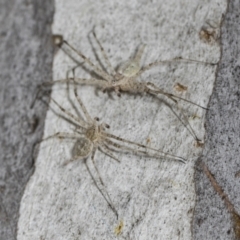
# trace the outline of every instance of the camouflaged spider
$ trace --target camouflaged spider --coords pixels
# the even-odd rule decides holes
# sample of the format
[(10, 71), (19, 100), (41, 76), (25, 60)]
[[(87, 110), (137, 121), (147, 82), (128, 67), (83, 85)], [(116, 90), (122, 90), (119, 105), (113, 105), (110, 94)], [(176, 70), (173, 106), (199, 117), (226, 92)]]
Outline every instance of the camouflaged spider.
[[(154, 148), (149, 147), (145, 145), (138, 143), (116, 136), (108, 132), (109, 125), (104, 123), (99, 123), (99, 119), (97, 118), (92, 119), (83, 103), (78, 94), (76, 84), (74, 84), (74, 94), (80, 107), (80, 109), (83, 113), (84, 119), (76, 116), (67, 110), (58, 103), (52, 98), (51, 99), (52, 103), (61, 111), (61, 115), (64, 119), (68, 119), (68, 122), (72, 123), (76, 128), (73, 132), (58, 132), (42, 140), (43, 142), (52, 138), (65, 139), (69, 139), (75, 141), (75, 143), (72, 152), (72, 158), (67, 163), (66, 161), (64, 165), (76, 160), (84, 159), (87, 168), (97, 187), (110, 207), (116, 215), (118, 217), (117, 211), (110, 197), (106, 190), (106, 197), (103, 193), (97, 183), (87, 164), (87, 160), (90, 156), (95, 169), (97, 173), (101, 184), (106, 189), (100, 174), (96, 166), (94, 158), (97, 150), (99, 150), (110, 157), (118, 162), (120, 162), (118, 158), (115, 156), (114, 152), (119, 151), (127, 152), (131, 152), (138, 155), (156, 158), (161, 158), (178, 161), (182, 163), (186, 163), (186, 160), (184, 158), (163, 152)], [(74, 82), (74, 78), (70, 81)]]
[[(95, 32), (93, 30), (93, 35), (100, 49), (104, 59), (107, 65), (107, 70), (102, 69), (98, 66), (92, 63), (92, 61), (79, 51), (71, 45), (59, 35), (55, 35), (55, 44), (61, 48), (65, 45), (72, 50), (82, 58), (88, 65), (100, 78), (74, 78), (77, 83), (81, 85), (94, 85), (103, 89), (104, 92), (108, 90), (114, 90), (118, 96), (121, 96), (121, 92), (127, 92), (133, 94), (142, 94), (146, 93), (150, 94), (154, 96), (163, 95), (170, 99), (177, 107), (178, 100), (184, 101), (204, 109), (207, 110), (207, 108), (188, 100), (167, 92), (161, 89), (154, 84), (150, 82), (141, 82), (137, 80), (140, 75), (153, 67), (163, 64), (174, 62), (193, 62), (197, 63), (215, 65), (215, 63), (208, 63), (190, 59), (176, 58), (171, 60), (159, 61), (151, 63), (141, 68), (140, 62), (144, 51), (145, 45), (141, 45), (138, 50), (134, 58), (131, 59), (123, 64), (116, 70), (114, 68), (111, 64), (100, 42), (96, 36)], [(182, 110), (178, 109), (183, 117), (181, 118), (176, 112), (172, 110), (173, 112), (178, 118), (197, 142), (201, 141), (196, 135), (185, 115)], [(51, 82), (47, 82), (44, 84), (45, 86), (49, 84), (51, 85), (55, 83), (63, 83), (69, 81), (68, 76), (67, 79), (57, 80)], [(67, 51), (63, 49), (65, 52)]]

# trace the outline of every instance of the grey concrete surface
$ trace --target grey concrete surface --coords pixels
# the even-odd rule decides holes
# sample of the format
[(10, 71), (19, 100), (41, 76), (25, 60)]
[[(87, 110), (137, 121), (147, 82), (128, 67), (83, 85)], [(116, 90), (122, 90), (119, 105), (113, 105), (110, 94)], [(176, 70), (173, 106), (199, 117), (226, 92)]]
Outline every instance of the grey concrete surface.
[(51, 42), (51, 28), (54, 6), (53, 1), (48, 1), (36, 0), (32, 1), (24, 0), (2, 0), (0, 3), (0, 240), (9, 240), (16, 239), (20, 202), (26, 183), (33, 172), (32, 155), (33, 144), (41, 138), (46, 110), (46, 106), (37, 102), (34, 109), (30, 111), (30, 105), (34, 97), (36, 85), (51, 78), (53, 50)]
[[(207, 164), (210, 170), (213, 174), (216, 180), (230, 200), (238, 214), (240, 213), (240, 179), (239, 175), (240, 167), (240, 77), (240, 4), (239, 0), (230, 0), (228, 10), (222, 25), (222, 37), (221, 41), (222, 51), (222, 55), (213, 93), (209, 105), (210, 110), (207, 114), (206, 119), (206, 142), (203, 154), (200, 161), (196, 164), (199, 165), (202, 160)], [(234, 239), (233, 223), (230, 212), (229, 213), (223, 201), (215, 191), (206, 176), (197, 165), (196, 178), (195, 180), (197, 195), (197, 201), (195, 209), (195, 215), (193, 227), (194, 239)]]

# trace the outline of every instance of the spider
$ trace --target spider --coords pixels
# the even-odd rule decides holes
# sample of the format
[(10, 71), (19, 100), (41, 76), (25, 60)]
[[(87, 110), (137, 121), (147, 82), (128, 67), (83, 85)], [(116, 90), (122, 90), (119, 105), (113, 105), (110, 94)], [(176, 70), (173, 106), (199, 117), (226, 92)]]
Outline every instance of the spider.
[[(61, 48), (62, 48), (65, 53), (69, 54), (63, 46), (65, 45), (77, 54), (83, 59), (84, 63), (87, 63), (92, 70), (102, 78), (75, 78), (76, 82), (81, 85), (94, 85), (98, 87), (102, 88), (103, 92), (114, 90), (120, 98), (121, 92), (125, 92), (133, 94), (142, 94), (146, 93), (155, 96), (161, 94), (165, 96), (172, 101), (176, 105), (173, 105), (177, 107), (178, 100), (184, 101), (206, 110), (208, 109), (193, 102), (175, 95), (167, 92), (161, 89), (154, 84), (150, 82), (141, 82), (137, 80), (140, 75), (146, 71), (158, 65), (170, 63), (174, 61), (188, 62), (192, 62), (206, 64), (215, 65), (215, 63), (210, 63), (189, 59), (184, 59), (180, 57), (169, 60), (154, 62), (147, 65), (143, 67), (140, 66), (140, 62), (146, 45), (142, 45), (139, 47), (135, 57), (124, 63), (116, 70), (112, 66), (106, 54), (104, 49), (96, 36), (95, 31), (93, 31), (93, 35), (95, 40), (100, 48), (102, 54), (105, 61), (107, 65), (107, 70), (102, 69), (98, 66), (92, 63), (92, 61), (62, 38), (62, 35), (55, 35), (54, 40), (55, 44)], [(178, 108), (182, 116), (182, 118), (167, 104), (173, 112), (197, 142), (201, 142), (201, 140), (197, 137), (188, 120), (186, 116), (181, 109)], [(44, 83), (45, 86), (49, 84), (51, 85), (55, 83), (64, 83), (70, 80), (67, 75), (67, 79), (57, 80), (52, 82), (48, 82)], [(74, 69), (79, 66), (79, 65), (72, 69)]]
[(52, 98), (51, 99), (52, 103), (60, 110), (62, 115), (58, 114), (59, 116), (63, 118), (76, 127), (73, 132), (58, 132), (42, 140), (43, 142), (52, 138), (65, 139), (69, 139), (75, 141), (74, 146), (72, 150), (72, 158), (68, 161), (64, 163), (64, 165), (68, 164), (73, 161), (82, 159), (84, 162), (94, 182), (101, 194), (104, 198), (112, 210), (116, 215), (118, 217), (117, 211), (109, 195), (106, 190), (106, 197), (103, 193), (92, 174), (89, 167), (88, 168), (87, 160), (90, 156), (95, 170), (98, 175), (99, 180), (102, 186), (106, 189), (105, 185), (99, 172), (96, 166), (94, 158), (97, 150), (99, 150), (106, 155), (118, 162), (120, 162), (117, 156), (115, 156), (115, 152), (131, 152), (134, 154), (161, 159), (161, 158), (178, 161), (182, 163), (186, 163), (186, 159), (152, 148), (142, 144), (138, 143), (116, 136), (112, 134), (107, 131), (110, 127), (107, 123), (99, 123), (99, 118), (92, 118), (89, 114), (78, 94), (76, 85), (73, 78), (74, 88), (74, 94), (79, 106), (84, 118), (80, 118), (80, 117), (73, 114), (64, 108)]

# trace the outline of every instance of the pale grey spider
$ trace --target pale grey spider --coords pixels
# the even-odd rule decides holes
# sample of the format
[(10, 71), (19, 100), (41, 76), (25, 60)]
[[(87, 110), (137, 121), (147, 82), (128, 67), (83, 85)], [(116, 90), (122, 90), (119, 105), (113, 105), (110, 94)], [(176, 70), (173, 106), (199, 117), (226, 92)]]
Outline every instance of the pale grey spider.
[[(128, 140), (114, 135), (105, 130), (109, 128), (109, 125), (104, 123), (99, 123), (99, 119), (97, 118), (92, 119), (83, 103), (80, 98), (77, 92), (76, 84), (74, 84), (74, 94), (77, 101), (83, 114), (84, 118), (74, 115), (59, 104), (52, 98), (51, 99), (52, 103), (59, 109), (62, 111), (60, 117), (69, 120), (67, 121), (77, 128), (72, 132), (58, 132), (42, 140), (43, 142), (52, 138), (67, 139), (74, 140), (75, 142), (72, 152), (72, 159), (65, 163), (64, 165), (75, 160), (84, 159), (87, 168), (97, 187), (112, 210), (118, 216), (117, 210), (114, 206), (110, 197), (106, 190), (106, 198), (100, 189), (87, 164), (87, 160), (90, 155), (95, 169), (97, 173), (101, 184), (106, 189), (101, 176), (96, 166), (94, 158), (97, 150), (99, 150), (110, 157), (118, 162), (120, 162), (118, 158), (115, 156), (114, 152), (124, 151), (127, 152), (131, 152), (138, 155), (156, 158), (161, 158), (178, 161), (182, 163), (186, 163), (186, 159), (149, 147), (145, 145)], [(70, 80), (74, 82), (74, 79)]]
[[(150, 82), (141, 82), (136, 79), (141, 75), (141, 74), (150, 69), (161, 64), (165, 64), (173, 62), (173, 61), (178, 62), (193, 62), (197, 63), (215, 65), (215, 63), (208, 63), (189, 59), (177, 58), (170, 60), (160, 61), (151, 63), (146, 66), (142, 67), (140, 66), (140, 62), (144, 51), (145, 45), (140, 46), (134, 58), (131, 59), (123, 64), (116, 70), (112, 66), (100, 42), (96, 36), (95, 32), (93, 30), (93, 35), (100, 49), (104, 59), (107, 65), (108, 71), (107, 71), (92, 63), (92, 61), (79, 51), (71, 45), (59, 35), (55, 35), (54, 41), (56, 45), (62, 48), (64, 44), (67, 46), (81, 57), (97, 75), (102, 78), (75, 78), (75, 81), (79, 84), (94, 85), (103, 89), (103, 91), (114, 90), (120, 97), (120, 92), (126, 92), (134, 94), (140, 94), (147, 93), (157, 97), (158, 94), (162, 94), (175, 103), (175, 107), (178, 102), (177, 100), (181, 100), (197, 106), (206, 110), (208, 109), (189, 100), (188, 100), (167, 92), (161, 89), (154, 84)], [(197, 142), (201, 141), (196, 135), (189, 122), (187, 118), (181, 109), (178, 109), (182, 115), (182, 119), (173, 109), (171, 109), (181, 122), (187, 129)], [(43, 84), (44, 86), (51, 85), (55, 83), (66, 83), (69, 79), (67, 75), (67, 79), (57, 80), (51, 82), (47, 82)], [(65, 53), (67, 49), (63, 49)], [(170, 105), (167, 106), (171, 107)]]

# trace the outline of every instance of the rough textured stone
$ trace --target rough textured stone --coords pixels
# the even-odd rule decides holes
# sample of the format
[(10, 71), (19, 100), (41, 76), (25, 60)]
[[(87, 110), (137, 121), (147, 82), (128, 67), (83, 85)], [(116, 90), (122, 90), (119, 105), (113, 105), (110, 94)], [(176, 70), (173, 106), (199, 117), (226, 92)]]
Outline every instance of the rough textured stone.
[[(19, 205), (25, 185), (33, 171), (32, 164), (32, 148), (34, 143), (41, 138), (46, 107), (38, 101), (33, 111), (28, 109), (35, 93), (35, 86), (41, 82), (51, 78), (52, 49), (50, 39), (51, 32), (50, 25), (52, 21), (53, 5), (52, 1), (18, 1), (6, 0), (0, 2), (0, 57), (0, 95), (1, 99), (0, 114), (0, 139), (1, 143), (0, 152), (0, 239), (15, 239)], [(206, 120), (206, 143), (202, 158), (207, 164), (217, 180), (229, 197), (238, 212), (240, 212), (239, 207), (239, 158), (239, 74), (239, 8), (239, 1), (232, 0), (230, 4), (222, 29), (222, 58), (212, 98), (209, 104), (210, 111), (208, 112)], [(194, 239), (233, 239), (233, 234), (231, 217), (224, 204), (212, 187), (204, 174), (200, 171), (196, 171), (196, 178), (197, 202), (195, 210), (193, 226)], [(132, 226), (133, 231), (143, 219), (136, 218), (136, 222)], [(97, 201), (95, 195), (90, 201)], [(143, 200), (141, 206), (147, 206)], [(120, 33), (117, 39), (121, 39), (122, 35)], [(116, 199), (120, 199), (115, 191)], [(110, 180), (115, 175), (110, 174)], [(103, 201), (100, 195), (98, 201)], [(77, 231), (81, 235), (81, 228)], [(137, 181), (132, 181), (135, 186)], [(62, 199), (63, 203), (68, 199)], [(87, 13), (90, 9), (85, 9)], [(134, 207), (137, 202), (133, 202)], [(106, 209), (106, 205), (101, 208)], [(146, 203), (150, 202), (146, 199)]]
[(53, 50), (51, 40), (51, 27), (53, 15), (53, 1), (48, 1), (36, 0), (32, 1), (22, 0), (15, 1), (9, 0), (4, 0), (0, 2), (0, 239), (7, 240), (16, 239), (20, 201), (26, 184), (33, 171), (32, 152), (34, 144), (41, 139), (43, 130), (46, 110), (46, 106), (37, 101), (34, 109), (30, 110), (30, 105), (36, 93), (36, 86), (47, 79), (51, 79)]
[[(111, 125), (110, 132), (114, 134), (133, 141), (144, 143), (150, 138), (150, 146), (187, 158), (187, 165), (182, 165), (177, 162), (136, 156), (136, 154), (128, 154), (114, 153), (120, 158), (121, 164), (117, 163), (99, 151), (96, 155), (96, 163), (106, 188), (102, 187), (90, 158), (88, 164), (104, 194), (108, 192), (119, 215), (118, 220), (96, 187), (84, 164), (80, 159), (63, 167), (63, 163), (70, 159), (74, 143), (65, 139), (52, 139), (42, 143), (36, 164), (36, 169), (27, 186), (21, 204), (18, 238), (26, 240), (40, 237), (44, 239), (75, 239), (80, 237), (84, 239), (111, 239), (118, 238), (114, 232), (115, 227), (123, 223), (121, 238), (134, 239), (192, 239), (191, 225), (195, 203), (194, 172), (194, 163), (202, 151), (201, 147), (194, 146), (194, 139), (172, 112), (163, 102), (148, 96), (131, 96), (123, 93), (121, 99), (113, 93), (112, 98), (100, 91), (96, 93), (93, 87), (82, 86), (77, 89), (92, 118), (98, 116), (102, 121)], [(114, 68), (130, 57), (141, 43), (145, 43), (147, 47), (142, 60), (142, 66), (157, 60), (171, 59), (177, 56), (216, 63), (220, 58), (220, 47), (216, 40), (208, 41), (207, 33), (201, 32), (207, 27), (218, 32), (222, 17), (226, 9), (226, 1), (212, 1), (201, 3), (193, 1), (161, 1), (151, 2), (147, 0), (139, 1), (95, 1), (57, 0), (53, 32), (61, 35), (97, 64), (96, 55), (105, 63), (90, 33), (95, 25), (97, 35), (105, 49)], [(184, 63), (174, 63), (154, 68), (139, 77), (139, 81), (150, 81), (169, 92), (174, 92), (174, 83), (179, 82), (188, 87), (188, 91), (181, 95), (200, 104), (207, 105), (214, 84), (216, 67), (208, 64)], [(189, 104), (180, 103), (199, 138), (203, 138), (205, 130), (203, 126), (205, 111)], [(72, 132), (74, 126), (52, 112), (48, 110), (44, 136), (46, 137), (57, 132)], [(55, 79), (64, 78), (68, 69), (76, 64), (60, 50), (54, 61), (53, 73)], [(76, 115), (67, 97), (65, 85), (59, 86), (55, 85), (51, 96), (62, 106)], [(79, 67), (76, 76), (89, 78), (93, 75)], [(76, 99), (71, 95), (72, 101), (77, 104)]]
[[(229, 1), (229, 6), (222, 25), (221, 31), (222, 37), (221, 41), (222, 53), (221, 59), (213, 92), (209, 106), (210, 110), (206, 116), (206, 143), (201, 160), (205, 162), (214, 176), (216, 180), (228, 197), (238, 213), (240, 213), (240, 179), (239, 175), (240, 167), (240, 163), (239, 159), (240, 153), (240, 77), (240, 18), (240, 2), (236, 0)], [(204, 173), (198, 168), (195, 179), (197, 195), (197, 201), (195, 209), (195, 213), (193, 229), (195, 239), (234, 239), (233, 223), (231, 215), (228, 211), (223, 201), (215, 191)]]

